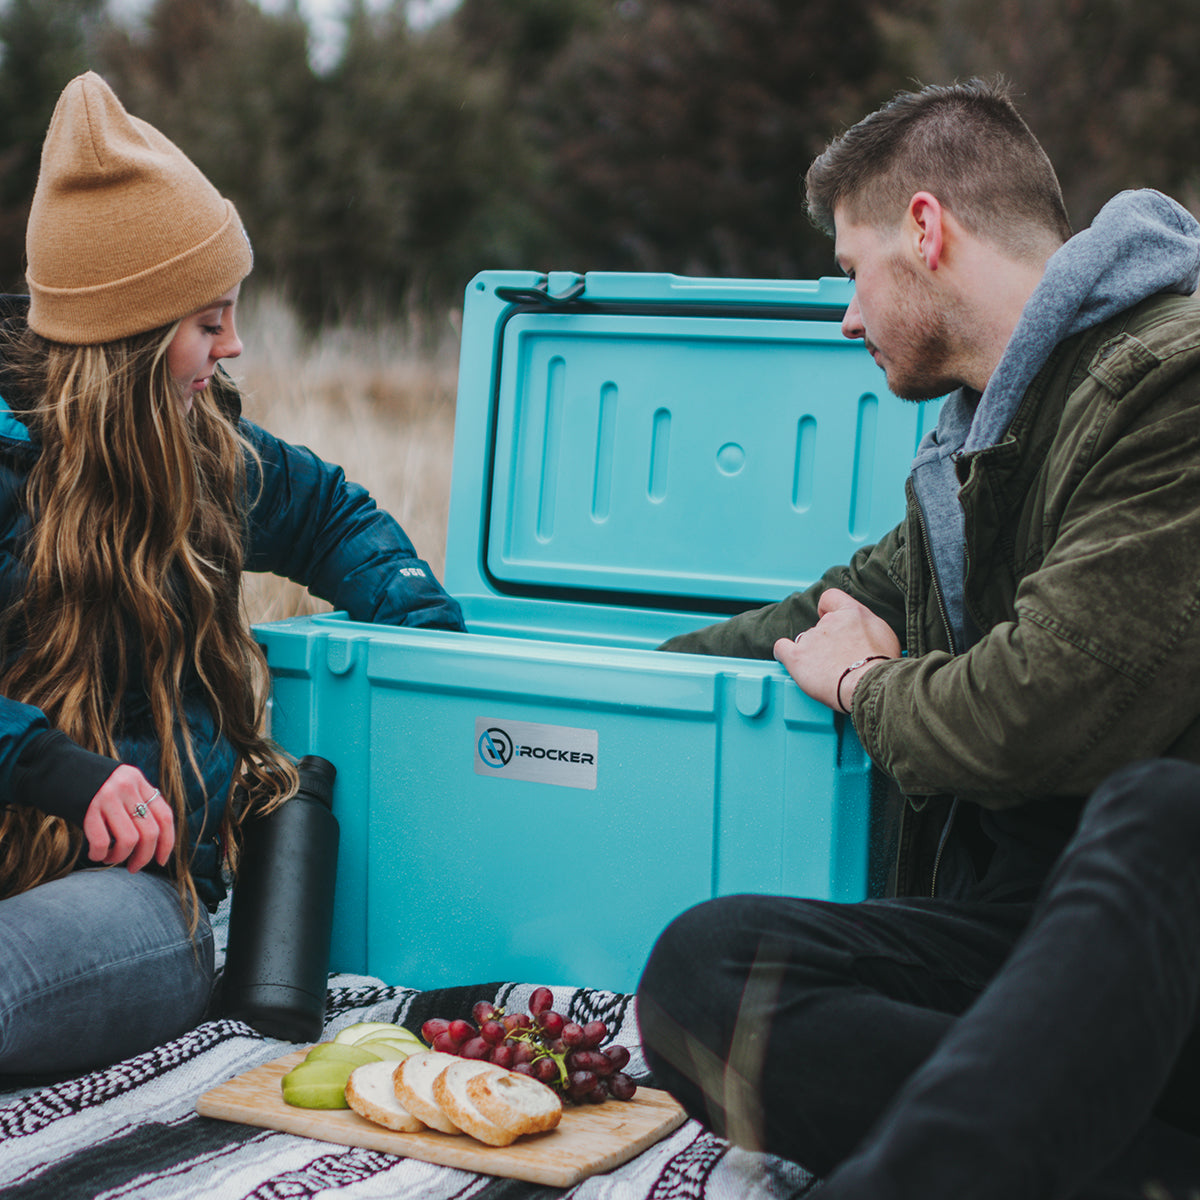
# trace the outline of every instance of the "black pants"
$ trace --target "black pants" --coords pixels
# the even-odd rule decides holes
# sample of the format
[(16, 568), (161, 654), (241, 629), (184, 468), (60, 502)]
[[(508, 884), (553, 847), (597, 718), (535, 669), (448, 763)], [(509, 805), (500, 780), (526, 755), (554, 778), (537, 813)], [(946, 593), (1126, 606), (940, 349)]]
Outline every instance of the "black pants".
[(639, 1021), (654, 1079), (722, 1137), (788, 1158), (827, 1178), (820, 1193), (829, 1200), (1029, 1200), (1039, 1197), (1200, 1199), (1200, 767), (1159, 760), (1124, 769), (1097, 790), (1036, 905), (881, 899), (848, 905), (760, 896), (736, 896), (708, 902), (682, 915), (660, 936), (638, 987)]

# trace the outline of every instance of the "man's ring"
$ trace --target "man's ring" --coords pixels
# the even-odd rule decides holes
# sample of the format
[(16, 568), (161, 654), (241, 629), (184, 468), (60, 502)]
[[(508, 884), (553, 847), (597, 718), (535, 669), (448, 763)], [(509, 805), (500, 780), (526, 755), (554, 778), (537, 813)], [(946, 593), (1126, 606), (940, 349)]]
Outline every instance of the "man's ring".
[(798, 645), (807, 631), (803, 631), (796, 635), (793, 640)]
[(147, 804), (144, 802), (139, 802), (132, 811), (133, 816), (140, 819), (146, 817), (149, 810)]

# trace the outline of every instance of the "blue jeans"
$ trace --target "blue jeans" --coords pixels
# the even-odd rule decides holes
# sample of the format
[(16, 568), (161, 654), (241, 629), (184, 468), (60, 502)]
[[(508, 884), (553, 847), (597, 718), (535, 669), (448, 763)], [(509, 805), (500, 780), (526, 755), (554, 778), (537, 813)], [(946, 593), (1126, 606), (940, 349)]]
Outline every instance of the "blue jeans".
[(176, 1037), (203, 1020), (213, 979), (212, 932), (203, 911), (193, 942), (174, 885), (161, 876), (115, 868), (81, 870), (0, 902), (0, 1075), (62, 1076), (108, 1065)]
[(639, 987), (639, 1020), (654, 1081), (675, 1093), (693, 1115), (735, 1140), (793, 1159), (826, 1178), (820, 1193), (832, 1200), (987, 1200), (1142, 1197), (1145, 1184), (1158, 1181), (1175, 1200), (1186, 1200), (1200, 1178), (1200, 767), (1178, 762), (1141, 763), (1116, 774), (1093, 796), (1036, 904), (886, 899), (847, 905), (758, 896), (731, 897), (702, 904), (675, 921), (657, 942)]

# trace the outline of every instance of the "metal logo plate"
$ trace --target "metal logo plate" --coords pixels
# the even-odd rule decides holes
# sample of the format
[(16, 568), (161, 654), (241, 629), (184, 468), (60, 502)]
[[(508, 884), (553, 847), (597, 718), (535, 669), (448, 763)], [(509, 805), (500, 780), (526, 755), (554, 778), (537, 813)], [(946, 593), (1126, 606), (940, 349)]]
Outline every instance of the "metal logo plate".
[(595, 790), (597, 777), (598, 735), (597, 730), (509, 720), (501, 718), (477, 717), (475, 724), (474, 772), (481, 775)]

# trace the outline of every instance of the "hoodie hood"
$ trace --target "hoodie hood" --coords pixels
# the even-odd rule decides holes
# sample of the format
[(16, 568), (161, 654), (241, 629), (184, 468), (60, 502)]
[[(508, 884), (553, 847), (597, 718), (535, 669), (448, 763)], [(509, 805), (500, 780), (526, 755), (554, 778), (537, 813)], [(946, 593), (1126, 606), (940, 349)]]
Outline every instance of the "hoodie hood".
[(1049, 259), (1042, 279), (1026, 304), (1009, 343), (978, 404), (963, 450), (970, 451), (993, 445), (1003, 436), (1030, 382), (1058, 344), (1066, 338), (1104, 322), (1154, 294), (1169, 292), (1187, 295), (1195, 291), (1200, 273), (1200, 225), (1185, 208), (1156, 190), (1123, 191), (1106, 204), (1090, 227), (1069, 240)]
[(1031, 382), (1062, 340), (1091, 328), (1159, 293), (1193, 294), (1200, 279), (1200, 224), (1181, 205), (1159, 192), (1147, 189), (1121, 192), (1105, 205), (1090, 227), (1067, 241), (1048, 261), (1043, 277), (1027, 302), (1004, 353), (982, 394), (965, 387), (951, 394), (944, 403), (937, 427), (922, 440), (910, 474), (925, 520), (935, 571), (952, 627), (956, 651), (963, 651), (978, 638), (977, 632), (967, 627), (962, 598), (964, 524), (954, 459), (961, 452), (976, 452), (1001, 441)]

